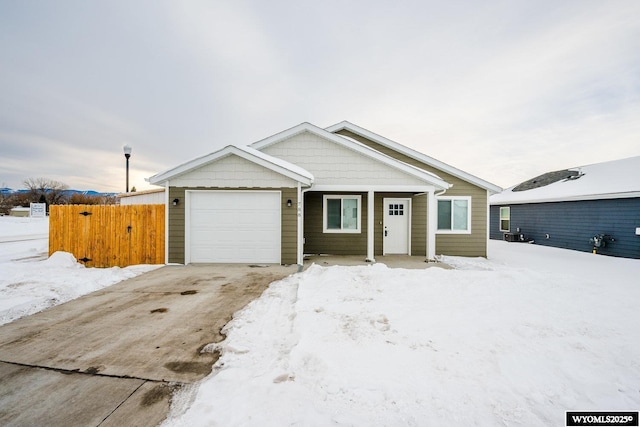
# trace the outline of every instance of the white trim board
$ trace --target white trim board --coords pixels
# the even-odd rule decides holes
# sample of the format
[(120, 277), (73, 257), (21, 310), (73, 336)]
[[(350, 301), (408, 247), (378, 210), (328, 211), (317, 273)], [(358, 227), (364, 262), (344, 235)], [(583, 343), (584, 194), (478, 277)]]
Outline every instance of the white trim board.
[(436, 188), (432, 186), (406, 186), (402, 185), (398, 186), (388, 185), (316, 185), (307, 190), (313, 192), (341, 192), (345, 191), (356, 192), (367, 192), (371, 191), (378, 192), (400, 192), (423, 193), (435, 192)]

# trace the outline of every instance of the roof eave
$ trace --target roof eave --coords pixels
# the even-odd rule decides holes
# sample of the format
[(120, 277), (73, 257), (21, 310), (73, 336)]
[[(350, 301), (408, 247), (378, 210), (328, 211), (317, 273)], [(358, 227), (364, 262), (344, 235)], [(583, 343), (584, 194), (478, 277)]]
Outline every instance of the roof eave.
[(334, 125), (325, 128), (326, 131), (333, 133), (343, 130), (347, 130), (369, 139), (386, 147), (392, 149), (431, 166), (438, 169), (483, 188), (493, 194), (502, 192), (502, 188), (496, 185), (440, 161), (410, 148), (370, 131), (347, 121), (343, 121)]
[(445, 181), (436, 175), (377, 151), (363, 144), (350, 141), (338, 135), (334, 134), (307, 122), (298, 125), (259, 141), (249, 145), (249, 147), (257, 150), (261, 150), (272, 145), (303, 132), (307, 131), (328, 139), (336, 143), (353, 149), (367, 156), (419, 178), (440, 189), (448, 189), (453, 185)]
[(504, 205), (527, 204), (549, 203), (558, 202), (583, 201), (596, 200), (602, 200), (634, 198), (640, 198), (640, 191), (635, 191), (633, 192), (622, 192), (612, 193), (592, 194), (569, 196), (564, 196), (541, 198), (537, 198), (514, 200), (490, 200), (490, 205)]
[(214, 162), (230, 155), (236, 155), (296, 181), (306, 186), (312, 185), (314, 178), (312, 174), (305, 170), (306, 174), (302, 174), (294, 170), (289, 169), (280, 165), (284, 161), (269, 161), (268, 155), (264, 154), (260, 157), (240, 147), (229, 145), (217, 151), (185, 163), (162, 173), (153, 176), (149, 178), (149, 183), (157, 185), (162, 185), (168, 181), (193, 170), (206, 164)]

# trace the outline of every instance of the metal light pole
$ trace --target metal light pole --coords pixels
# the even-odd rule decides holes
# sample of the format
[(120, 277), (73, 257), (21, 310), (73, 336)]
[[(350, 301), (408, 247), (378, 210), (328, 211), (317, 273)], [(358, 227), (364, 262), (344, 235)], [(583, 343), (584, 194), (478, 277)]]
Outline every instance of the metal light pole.
[(128, 194), (129, 190), (129, 159), (131, 155), (132, 148), (127, 143), (123, 148), (124, 153), (126, 160), (126, 191)]

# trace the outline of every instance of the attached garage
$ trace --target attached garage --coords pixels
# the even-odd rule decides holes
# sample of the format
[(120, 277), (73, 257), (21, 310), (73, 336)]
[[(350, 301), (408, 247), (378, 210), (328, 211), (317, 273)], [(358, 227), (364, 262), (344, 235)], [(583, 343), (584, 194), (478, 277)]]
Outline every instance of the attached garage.
[(186, 213), (185, 224), (186, 228), (185, 251), (185, 263), (281, 263), (281, 193), (277, 191), (186, 191)]

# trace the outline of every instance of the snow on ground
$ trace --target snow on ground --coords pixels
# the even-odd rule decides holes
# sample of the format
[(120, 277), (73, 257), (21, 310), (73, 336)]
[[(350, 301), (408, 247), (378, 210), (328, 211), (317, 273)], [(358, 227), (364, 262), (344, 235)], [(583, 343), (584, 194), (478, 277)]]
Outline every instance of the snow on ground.
[(223, 353), (210, 376), (174, 396), (172, 411), (165, 426), (219, 425), (230, 426), (335, 425), (391, 426), (396, 425), (487, 425), (564, 425), (565, 410), (638, 410), (640, 406), (640, 285), (640, 260), (621, 259), (526, 244), (491, 241), (490, 259), (443, 257), (455, 270), (432, 268), (424, 270), (390, 269), (380, 264), (358, 267), (315, 267), (272, 284), (262, 296), (237, 313), (226, 328), (227, 340), (208, 349)]
[(116, 267), (104, 269), (94, 268), (86, 268), (75, 260), (72, 254), (57, 251), (48, 259), (48, 218), (30, 218), (0, 217), (0, 325), (34, 313), (135, 276), (159, 267), (154, 265), (140, 265), (123, 268)]

